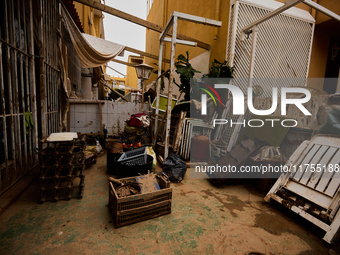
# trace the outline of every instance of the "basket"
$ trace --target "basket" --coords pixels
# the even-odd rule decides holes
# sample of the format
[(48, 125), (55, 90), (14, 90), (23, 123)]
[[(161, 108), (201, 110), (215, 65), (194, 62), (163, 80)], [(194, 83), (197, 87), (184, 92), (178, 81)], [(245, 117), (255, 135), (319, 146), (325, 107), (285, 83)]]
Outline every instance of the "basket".
[(144, 156), (145, 155), (138, 156), (134, 158), (129, 159), (122, 161), (119, 162), (118, 160), (120, 156), (117, 156), (114, 160), (117, 178), (122, 178), (136, 176), (140, 174), (147, 174), (150, 169), (151, 172), (153, 163), (153, 157), (150, 155), (146, 155), (146, 162)]
[[(161, 190), (150, 193), (145, 194), (141, 194), (120, 198), (118, 196), (115, 189), (119, 186), (114, 183), (109, 182), (109, 206), (114, 222), (116, 228), (157, 217), (171, 213), (172, 189), (169, 182), (159, 178), (159, 185)], [(128, 177), (120, 180), (134, 181), (136, 177)]]
[(141, 147), (143, 148), (139, 148), (129, 151), (125, 152), (121, 155), (117, 161), (119, 162), (123, 162), (130, 161), (130, 160), (138, 158), (140, 160), (140, 158), (144, 158), (144, 161), (139, 161), (139, 164), (146, 164), (147, 156), (147, 147)]

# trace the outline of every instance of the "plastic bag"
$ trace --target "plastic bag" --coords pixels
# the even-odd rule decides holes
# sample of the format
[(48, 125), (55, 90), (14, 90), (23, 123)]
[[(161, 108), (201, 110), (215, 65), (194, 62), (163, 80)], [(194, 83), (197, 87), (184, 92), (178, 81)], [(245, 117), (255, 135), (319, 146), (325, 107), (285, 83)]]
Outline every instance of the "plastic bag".
[(182, 181), (186, 172), (187, 168), (187, 164), (177, 155), (175, 154), (171, 154), (165, 161), (163, 164), (163, 171), (169, 175), (171, 183), (172, 182), (176, 182), (178, 183)]
[(97, 154), (101, 153), (102, 149), (103, 150), (101, 145), (100, 144), (98, 140), (96, 140), (96, 146)]
[(147, 147), (147, 154), (153, 157), (153, 163), (151, 171), (154, 172), (155, 167), (157, 163), (156, 154), (152, 148), (153, 147)]

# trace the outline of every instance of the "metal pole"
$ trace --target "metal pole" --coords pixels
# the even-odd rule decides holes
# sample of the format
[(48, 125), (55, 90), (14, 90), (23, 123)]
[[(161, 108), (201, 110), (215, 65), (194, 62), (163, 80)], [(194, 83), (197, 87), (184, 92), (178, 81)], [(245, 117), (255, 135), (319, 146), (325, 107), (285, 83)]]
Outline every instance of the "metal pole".
[(141, 108), (141, 112), (145, 112), (143, 111), (144, 99), (144, 91), (145, 93), (144, 89), (145, 91), (144, 86), (144, 79), (141, 79), (142, 91), (142, 97)]
[[(156, 95), (156, 108), (155, 115), (156, 113), (155, 120), (155, 124), (154, 133), (157, 131), (158, 123), (159, 105), (160, 97), (161, 82), (161, 79), (159, 79), (157, 80)], [(158, 66), (158, 78), (161, 74), (162, 67), (163, 49), (163, 41), (160, 41), (159, 57)]]
[(250, 59), (249, 76), (249, 81), (248, 86), (251, 87), (252, 87), (252, 79), (254, 75), (254, 65), (255, 59), (256, 47), (258, 31), (258, 27), (259, 26), (255, 25), (252, 30), (252, 39), (251, 50)]
[(165, 144), (164, 159), (168, 158), (169, 146), (170, 130), (171, 116), (172, 96), (174, 81), (173, 82), (174, 77), (175, 67), (175, 48), (176, 44), (177, 28), (177, 16), (174, 16), (173, 19), (172, 39), (171, 46), (170, 70), (169, 87), (168, 97), (167, 112), (166, 133)]
[(317, 3), (310, 0), (304, 0), (303, 3), (313, 8), (330, 17), (338, 21), (340, 21), (340, 16), (337, 14), (331, 11)]

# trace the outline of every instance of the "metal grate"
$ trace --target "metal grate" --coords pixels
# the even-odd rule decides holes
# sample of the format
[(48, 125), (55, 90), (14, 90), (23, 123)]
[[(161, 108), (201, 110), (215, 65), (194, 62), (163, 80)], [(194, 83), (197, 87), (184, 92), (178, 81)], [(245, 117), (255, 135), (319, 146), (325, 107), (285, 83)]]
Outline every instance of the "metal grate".
[[(306, 13), (302, 13), (302, 18), (285, 13), (276, 16), (259, 25), (259, 29), (254, 62), (254, 76), (252, 84), (257, 86), (261, 91), (261, 97), (272, 97), (272, 87), (305, 86), (308, 74), (314, 27), (314, 22), (311, 16), (306, 19)], [(245, 95), (247, 94), (249, 71), (252, 35), (241, 42), (241, 30), (246, 26), (269, 13), (273, 10), (272, 6), (265, 7), (266, 1), (261, 2), (261, 8), (256, 1), (250, 0), (235, 1), (230, 8), (230, 15), (228, 37), (227, 54), (226, 58), (229, 64), (234, 67), (234, 78), (233, 83), (241, 89)], [(234, 143), (237, 138), (240, 128), (232, 127), (225, 125), (222, 135), (223, 141)], [(241, 122), (245, 119), (241, 116), (234, 116), (232, 113), (232, 103), (228, 109), (227, 119)], [(294, 83), (290, 82), (288, 78), (295, 78)], [(298, 14), (304, 12), (295, 10), (294, 13)], [(230, 149), (234, 144), (231, 144), (227, 147)], [(276, 78), (287, 78), (281, 80)], [(280, 88), (278, 91), (280, 97)]]

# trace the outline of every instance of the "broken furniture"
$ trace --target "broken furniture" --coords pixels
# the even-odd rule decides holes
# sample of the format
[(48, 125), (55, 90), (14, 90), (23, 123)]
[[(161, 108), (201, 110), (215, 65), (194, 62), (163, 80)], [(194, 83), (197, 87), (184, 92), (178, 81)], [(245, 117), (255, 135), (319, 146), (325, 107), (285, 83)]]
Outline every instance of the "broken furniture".
[[(171, 15), (166, 25), (159, 38), (160, 42), (159, 52), (158, 71), (158, 77), (160, 77), (162, 73), (163, 49), (164, 42), (171, 42), (170, 74), (169, 75), (168, 99), (173, 97), (174, 76), (175, 70), (175, 54), (176, 44), (183, 44), (191, 46), (197, 46), (196, 42), (187, 41), (178, 39), (177, 31), (178, 21), (181, 20), (217, 27), (222, 27), (222, 22), (201, 17), (174, 11)], [(168, 100), (166, 116), (166, 128), (165, 141), (164, 158), (168, 157), (169, 152), (171, 112), (172, 101)], [(157, 131), (159, 109), (160, 97), (161, 79), (158, 79), (156, 89), (157, 96), (156, 99), (155, 128)], [(172, 38), (166, 37), (169, 32), (172, 27)]]
[[(207, 123), (200, 119), (186, 118), (185, 118), (183, 126), (180, 148), (180, 156), (184, 159), (189, 159), (192, 139), (193, 138), (195, 134), (202, 135), (207, 135), (209, 138), (209, 142), (210, 140), (210, 135), (213, 128), (212, 120), (217, 117), (217, 113), (216, 111), (212, 118), (210, 123)], [(210, 151), (209, 154), (210, 156)]]
[[(131, 195), (127, 197), (118, 197), (117, 190), (120, 185), (116, 182), (109, 182), (109, 208), (113, 217), (116, 228), (153, 218), (163, 215), (172, 213), (171, 212), (172, 192), (172, 188), (170, 188), (170, 182), (161, 176), (157, 177), (160, 190), (144, 194)], [(119, 179), (120, 182), (135, 182), (137, 177), (128, 177), (130, 178)]]
[(340, 191), (339, 187), (340, 181), (340, 171), (339, 167), (340, 157), (340, 136), (318, 135), (313, 137), (310, 141), (304, 141), (292, 155), (285, 165), (290, 171), (281, 175), (274, 185), (265, 197), (265, 201), (268, 202), (272, 199), (278, 202), (322, 229), (327, 233), (323, 238), (326, 242), (331, 243), (335, 241), (340, 225), (340, 213), (339, 209), (340, 203)]
[(69, 200), (75, 197), (82, 199), (83, 195), (84, 186), (85, 150), (86, 146), (85, 144), (86, 136), (83, 136), (81, 139), (77, 138), (77, 133), (66, 133), (54, 133), (39, 142), (39, 162), (41, 171), (40, 178), (41, 183), (40, 192), (41, 196), (40, 203), (51, 201), (56, 202), (60, 200)]

